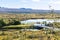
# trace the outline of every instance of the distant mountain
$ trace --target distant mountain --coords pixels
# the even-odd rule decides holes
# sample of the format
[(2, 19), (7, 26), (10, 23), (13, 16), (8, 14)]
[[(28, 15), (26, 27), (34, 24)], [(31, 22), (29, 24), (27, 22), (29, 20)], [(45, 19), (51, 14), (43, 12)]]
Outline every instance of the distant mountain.
[[(14, 8), (8, 8), (0, 7), (0, 13), (49, 13), (51, 11), (49, 10), (40, 10), (28, 8), (18, 8), (20, 9)], [(60, 10), (54, 10), (55, 13), (60, 13)]]

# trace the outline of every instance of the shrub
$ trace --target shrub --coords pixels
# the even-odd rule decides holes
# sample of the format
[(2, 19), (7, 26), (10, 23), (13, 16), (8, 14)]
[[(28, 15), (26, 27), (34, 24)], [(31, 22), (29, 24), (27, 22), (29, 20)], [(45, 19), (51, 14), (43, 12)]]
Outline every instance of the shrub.
[(0, 29), (1, 27), (6, 25), (3, 20), (2, 18), (0, 21)]

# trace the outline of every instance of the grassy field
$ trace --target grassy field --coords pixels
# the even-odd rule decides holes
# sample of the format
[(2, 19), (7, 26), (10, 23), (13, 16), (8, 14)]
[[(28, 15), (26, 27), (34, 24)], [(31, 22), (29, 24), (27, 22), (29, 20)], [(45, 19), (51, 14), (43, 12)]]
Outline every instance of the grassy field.
[[(12, 25), (12, 24), (14, 22), (13, 19), (15, 20), (16, 19), (16, 20), (19, 20), (20, 23), (21, 20), (27, 20), (27, 19), (59, 19), (60, 18), (60, 14), (0, 14), (0, 19), (3, 19), (4, 21), (0, 23), (0, 25), (2, 25), (4, 23), (6, 24), (6, 26), (3, 26), (3, 28), (7, 28), (5, 30), (0, 30), (0, 40), (60, 40), (60, 31), (53, 31), (53, 30), (49, 30), (48, 28), (47, 30), (44, 30), (45, 29), (37, 30), (37, 31), (27, 31), (27, 30), (21, 30), (23, 28), (23, 29), (27, 29), (27, 28), (33, 28), (33, 25), (31, 26), (31, 25), (22, 25), (22, 24), (19, 24), (19, 25)], [(60, 23), (57, 23), (57, 24), (55, 23), (56, 25), (59, 25), (58, 27), (60, 27)], [(17, 28), (17, 29), (9, 29), (9, 28)], [(0, 20), (1, 22), (2, 20)], [(10, 24), (9, 26), (8, 24)], [(2, 24), (1, 23), (2, 23)], [(2, 26), (1, 26), (2, 27)], [(56, 26), (57, 27), (57, 26)], [(19, 29), (18, 28), (19, 28)]]
[[(32, 31), (30, 31), (24, 30), (26, 31), (18, 30), (9, 30), (5, 31), (0, 31), (0, 40), (60, 40), (60, 32), (56, 31), (58, 32), (51, 33), (50, 30), (45, 31), (45, 30)], [(46, 34), (46, 32), (47, 32), (47, 33)]]
[(51, 14), (53, 13), (49, 14), (36, 14), (32, 13), (34, 14), (0, 14), (0, 20), (2, 18), (6, 19), (6, 18), (10, 19), (9, 18), (19, 19), (17, 20), (21, 20), (34, 19), (41, 19), (39, 18), (45, 19), (43, 18), (50, 19), (56, 18), (59, 19), (60, 18), (60, 14)]
[(11, 25), (9, 26), (5, 26), (2, 28), (22, 28), (23, 29), (33, 27), (33, 25)]

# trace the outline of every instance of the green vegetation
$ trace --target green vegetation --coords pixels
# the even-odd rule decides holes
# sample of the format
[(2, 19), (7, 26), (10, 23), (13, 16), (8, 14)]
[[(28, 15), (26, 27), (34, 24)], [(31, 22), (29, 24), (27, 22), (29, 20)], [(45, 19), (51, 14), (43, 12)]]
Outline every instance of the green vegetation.
[(53, 26), (56, 28), (60, 28), (60, 22), (55, 22), (53, 23), (46, 24), (46, 26), (54, 27)]
[[(27, 30), (21, 30), (24, 29), (33, 29), (34, 27), (32, 24), (28, 25), (30, 24), (25, 24), (25, 25), (20, 23), (21, 20), (34, 19), (41, 19), (39, 18), (44, 19), (53, 19), (54, 18), (59, 19), (60, 18), (60, 14), (4, 14), (0, 14), (0, 28), (7, 28), (5, 30), (1, 29), (0, 32), (0, 40), (60, 40), (60, 31), (55, 31), (47, 29), (42, 29), (35, 31), (31, 30), (33, 31)], [(60, 28), (60, 23), (58, 21), (57, 23), (55, 22), (51, 24), (52, 23), (46, 24), (46, 22), (44, 22), (42, 23), (48, 26), (53, 26), (54, 24), (54, 27)], [(53, 15), (53, 17), (51, 16)], [(13, 30), (13, 28), (14, 28), (14, 29)]]
[(16, 28), (21, 29), (27, 29), (33, 27), (32, 25), (12, 25), (8, 26), (4, 26), (3, 28), (13, 28), (18, 29)]
[(0, 19), (0, 28), (5, 27), (3, 26), (15, 25), (19, 25), (20, 23), (21, 22), (14, 19)]
[(20, 30), (9, 30), (5, 31), (0, 31), (0, 40), (4, 40), (2, 39), (7, 40), (60, 40), (60, 31), (56, 31), (53, 33), (52, 34), (51, 30), (42, 30), (34, 31), (30, 31), (24, 30), (26, 31)]
[(60, 22), (55, 22), (53, 23), (56, 28), (60, 28)]

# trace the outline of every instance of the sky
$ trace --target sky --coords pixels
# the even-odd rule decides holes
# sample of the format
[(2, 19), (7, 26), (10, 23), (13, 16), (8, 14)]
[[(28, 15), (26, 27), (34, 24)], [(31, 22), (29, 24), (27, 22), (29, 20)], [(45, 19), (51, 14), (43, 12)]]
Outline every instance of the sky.
[(0, 0), (0, 7), (13, 8), (27, 8), (38, 9), (42, 9), (47, 10), (51, 9), (60, 10), (60, 0)]

